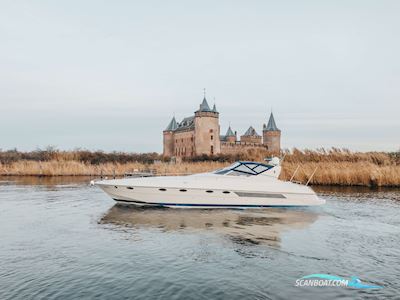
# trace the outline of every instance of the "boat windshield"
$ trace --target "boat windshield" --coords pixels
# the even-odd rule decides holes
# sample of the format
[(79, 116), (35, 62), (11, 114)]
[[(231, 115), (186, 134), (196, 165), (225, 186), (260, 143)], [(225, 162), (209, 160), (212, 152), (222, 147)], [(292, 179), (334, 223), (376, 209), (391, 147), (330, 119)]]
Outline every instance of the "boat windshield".
[(230, 166), (222, 169), (220, 169), (214, 172), (214, 174), (222, 175), (239, 176), (245, 176), (258, 175), (274, 167), (273, 165), (268, 165), (260, 163), (254, 162), (236, 162)]

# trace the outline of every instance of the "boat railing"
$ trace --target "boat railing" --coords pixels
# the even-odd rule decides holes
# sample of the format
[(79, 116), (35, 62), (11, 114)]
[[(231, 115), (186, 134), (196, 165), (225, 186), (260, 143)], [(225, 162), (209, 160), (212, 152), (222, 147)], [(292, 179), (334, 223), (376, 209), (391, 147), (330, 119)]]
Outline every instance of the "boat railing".
[[(292, 175), (289, 181), (290, 182), (298, 184), (302, 184), (302, 182), (294, 180), (295, 177), (297, 173), (301, 166), (299, 165), (301, 164), (299, 164)], [(318, 168), (319, 167), (316, 167), (310, 176), (306, 176), (308, 177), (308, 179), (305, 185), (308, 186), (315, 174)]]
[(163, 172), (165, 173), (159, 172), (132, 172), (128, 173), (125, 173), (124, 177), (129, 178), (139, 178), (146, 177), (163, 176), (186, 176), (194, 174), (192, 173), (171, 173)]
[(136, 171), (132, 172), (128, 172), (124, 174), (124, 177), (130, 178), (131, 177), (135, 178), (138, 177), (151, 177), (155, 176), (155, 173), (150, 171), (150, 172), (139, 171)]
[(155, 176), (185, 176), (192, 175), (195, 173), (160, 173)]

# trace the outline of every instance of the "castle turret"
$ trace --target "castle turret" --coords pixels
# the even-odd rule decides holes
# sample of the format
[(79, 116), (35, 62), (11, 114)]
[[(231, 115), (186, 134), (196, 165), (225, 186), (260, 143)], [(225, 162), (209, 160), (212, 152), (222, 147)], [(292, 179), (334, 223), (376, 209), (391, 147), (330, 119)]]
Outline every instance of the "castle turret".
[(281, 146), (281, 133), (280, 129), (277, 128), (272, 111), (267, 125), (264, 124), (263, 129), (263, 144), (266, 145), (269, 151), (277, 153), (280, 152)]
[(229, 127), (225, 136), (225, 141), (231, 143), (235, 143), (237, 139), (236, 136), (236, 135), (232, 130), (230, 126)]
[(194, 124), (195, 122), (195, 154), (200, 155), (204, 154), (211, 155), (217, 154), (221, 152), (220, 141), (219, 114), (216, 108), (215, 103), (213, 109), (210, 109), (205, 96), (199, 108), (195, 113)]
[(167, 127), (163, 132), (163, 156), (166, 157), (170, 157), (174, 156), (174, 151), (175, 153), (174, 146), (174, 131), (179, 127), (174, 116)]

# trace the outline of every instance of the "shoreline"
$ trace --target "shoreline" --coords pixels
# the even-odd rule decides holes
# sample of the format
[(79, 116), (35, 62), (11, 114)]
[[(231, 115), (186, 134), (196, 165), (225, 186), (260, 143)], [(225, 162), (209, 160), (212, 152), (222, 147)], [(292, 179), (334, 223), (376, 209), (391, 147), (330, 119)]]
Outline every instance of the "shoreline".
[[(100, 179), (100, 175), (80, 175), (82, 174), (75, 175), (69, 174), (47, 175), (31, 175), (33, 174), (25, 175), (21, 174), (17, 175), (8, 175), (0, 174), (0, 182), (2, 179), (15, 178), (21, 178), (44, 179), (53, 179), (72, 178), (81, 179), (85, 178), (96, 179)], [(310, 181), (309, 186), (320, 187), (347, 188), (367, 188), (373, 190), (378, 190), (382, 188), (389, 188), (400, 189), (400, 185), (374, 185), (352, 184), (326, 183), (322, 184), (318, 183), (311, 183)], [(114, 179), (113, 174), (102, 174), (105, 180)], [(114, 177), (116, 179), (121, 179), (125, 177), (123, 176), (119, 175)], [(164, 176), (166, 175), (161, 175), (155, 174), (155, 176)], [(307, 182), (298, 182), (304, 184)], [(284, 179), (283, 179), (283, 181), (289, 181)]]
[[(46, 175), (39, 175), (31, 174), (27, 175), (21, 174), (15, 175), (17, 174), (10, 174), (8, 175), (0, 174), (0, 182), (3, 179), (21, 178), (44, 179), (59, 179), (68, 178), (85, 179), (83, 178), (92, 179), (100, 179), (100, 175), (84, 175), (80, 174), (76, 175), (70, 174)], [(367, 188), (373, 190), (383, 188), (389, 188), (400, 189), (400, 185), (366, 185), (358, 184), (360, 185), (352, 184), (344, 184), (332, 183), (328, 184), (326, 183), (322, 184), (318, 183), (309, 183), (309, 186), (322, 187), (340, 187), (347, 188), (345, 187), (353, 188), (351, 187), (358, 188)], [(113, 179), (114, 174), (102, 174), (105, 180)], [(116, 175), (114, 179), (120, 179), (125, 178), (123, 175)], [(164, 176), (166, 175), (161, 175), (155, 174), (155, 176)], [(297, 183), (305, 184), (305, 182), (299, 182)], [(289, 181), (284, 179), (280, 178), (280, 180)], [(190, 173), (186, 175), (191, 175)]]
[[(105, 177), (111, 178), (116, 177), (121, 177), (130, 172), (148, 172), (150, 171), (159, 176), (183, 174), (192, 174), (212, 171), (226, 166), (230, 164), (229, 162), (214, 162), (210, 161), (196, 162), (185, 162), (174, 164), (163, 162), (151, 163), (153, 164), (135, 162), (129, 163), (105, 163), (96, 165), (72, 160), (68, 161), (60, 160), (40, 161), (22, 160), (6, 165), (0, 163), (0, 177), (41, 177), (45, 178), (56, 177), (90, 177), (94, 178)], [(400, 165), (394, 164), (378, 164), (367, 161), (333, 161), (307, 162), (301, 163), (294, 161), (284, 161), (282, 165), (282, 171), (279, 179), (289, 181), (298, 166), (300, 166), (293, 180), (303, 184), (307, 182), (316, 167), (317, 170), (309, 185), (318, 186), (328, 186), (383, 187), (392, 187), (396, 188), (400, 187)]]

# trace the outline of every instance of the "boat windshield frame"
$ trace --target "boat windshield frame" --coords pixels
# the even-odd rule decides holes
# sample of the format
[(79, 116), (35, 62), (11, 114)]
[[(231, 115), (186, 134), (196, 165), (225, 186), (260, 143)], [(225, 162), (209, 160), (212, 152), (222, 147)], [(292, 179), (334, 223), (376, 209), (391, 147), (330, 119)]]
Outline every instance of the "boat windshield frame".
[(243, 176), (256, 176), (261, 174), (275, 167), (274, 165), (265, 164), (256, 162), (239, 161), (225, 168), (221, 169), (215, 171), (214, 174), (220, 175)]

